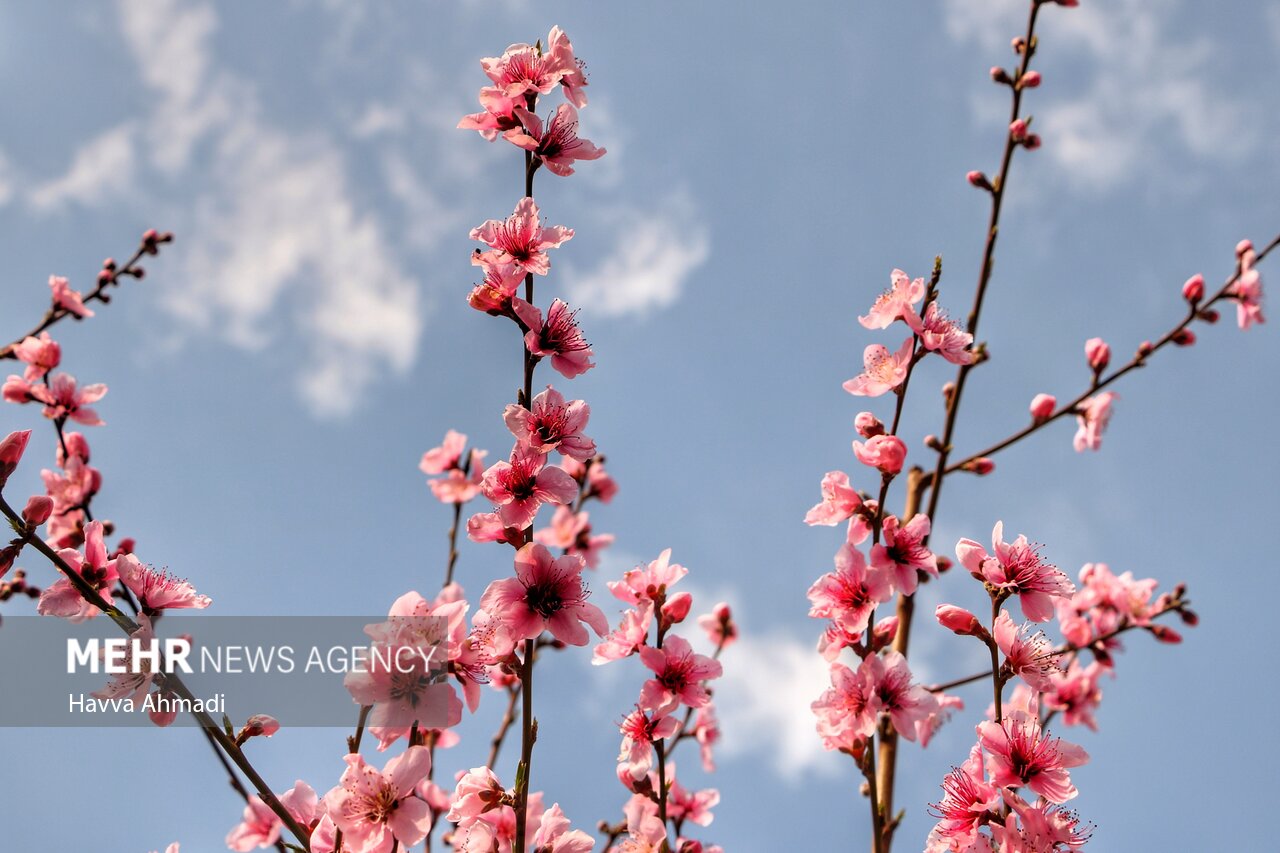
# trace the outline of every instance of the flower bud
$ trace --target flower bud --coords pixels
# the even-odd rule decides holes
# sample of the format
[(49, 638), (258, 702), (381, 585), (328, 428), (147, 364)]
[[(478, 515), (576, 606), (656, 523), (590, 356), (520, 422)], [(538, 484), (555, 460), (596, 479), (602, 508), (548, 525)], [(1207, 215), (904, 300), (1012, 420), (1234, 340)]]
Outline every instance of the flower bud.
[(692, 595), (688, 592), (679, 592), (669, 597), (662, 607), (661, 612), (664, 623), (671, 625), (677, 624), (684, 621), (690, 611), (692, 603)]
[(1042, 393), (1036, 395), (1031, 402), (1029, 409), (1033, 419), (1038, 422), (1043, 421), (1051, 417), (1055, 410), (1057, 402), (1055, 396)]
[(1165, 625), (1153, 624), (1147, 627), (1151, 634), (1159, 641), (1163, 643), (1174, 644), (1182, 643), (1182, 635)]
[(1041, 147), (1042, 143), (1041, 137), (1037, 134), (1029, 134), (1022, 142), (1023, 146), (1028, 150), (1035, 150)]
[(884, 424), (877, 418), (869, 412), (859, 412), (855, 419), (855, 428), (859, 435), (865, 438), (870, 438), (877, 435), (882, 435), (885, 431)]
[(967, 180), (972, 186), (990, 191), (993, 189), (992, 185), (986, 175), (982, 171), (974, 170), (968, 172), (966, 176)]
[(1183, 609), (1179, 611), (1180, 617), (1184, 624), (1190, 627), (1196, 627), (1199, 623), (1199, 617), (1194, 611), (1187, 609)]
[(1254, 250), (1254, 246), (1251, 240), (1247, 239), (1243, 239), (1236, 245), (1235, 250), (1237, 257), (1241, 257), (1247, 253)]
[(1011, 49), (1017, 54), (1021, 55), (1025, 49), (1026, 43), (1025, 38), (1018, 36), (1011, 39)]
[(1183, 285), (1182, 292), (1185, 299), (1193, 304), (1198, 302), (1204, 297), (1205, 287), (1204, 277), (1200, 274), (1196, 274), (1187, 280)]
[(0, 489), (4, 486), (8, 478), (16, 468), (24, 453), (31, 434), (31, 430), (13, 431), (0, 442)]
[(51, 498), (44, 495), (30, 497), (23, 511), (23, 519), (28, 527), (35, 528), (45, 523), (52, 513), (53, 503)]
[(1139, 358), (1144, 358), (1149, 355), (1154, 351), (1154, 345), (1149, 341), (1144, 341), (1138, 346), (1137, 354)]
[(895, 435), (878, 435), (868, 439), (865, 445), (861, 442), (853, 441), (854, 454), (862, 464), (877, 468), (883, 475), (894, 476), (901, 472), (907, 452), (906, 445)]
[(981, 476), (985, 476), (991, 473), (995, 469), (995, 465), (994, 461), (987, 457), (980, 457), (962, 465), (962, 470)]
[(1173, 343), (1178, 346), (1192, 346), (1196, 341), (1196, 336), (1188, 329), (1182, 329), (1172, 339)]
[(976, 636), (986, 642), (990, 641), (990, 634), (972, 612), (958, 606), (947, 604), (937, 606), (935, 613), (938, 622), (944, 627), (961, 636)]
[(1109, 365), (1111, 353), (1110, 348), (1101, 338), (1094, 337), (1085, 342), (1085, 351), (1087, 362), (1096, 375), (1100, 373)]
[(1014, 141), (1021, 142), (1027, 138), (1028, 132), (1028, 123), (1025, 119), (1019, 118), (1010, 123), (1009, 130), (1010, 136)]
[(887, 616), (877, 621), (873, 627), (871, 635), (872, 650), (877, 651), (890, 645), (896, 638), (899, 625), (898, 616)]
[(936, 558), (937, 567), (940, 574), (947, 572), (953, 567), (954, 563), (950, 558), (943, 555), (937, 555)]
[(1036, 88), (1041, 84), (1042, 80), (1040, 72), (1032, 70), (1028, 72), (1021, 77), (1018, 83), (1020, 88)]

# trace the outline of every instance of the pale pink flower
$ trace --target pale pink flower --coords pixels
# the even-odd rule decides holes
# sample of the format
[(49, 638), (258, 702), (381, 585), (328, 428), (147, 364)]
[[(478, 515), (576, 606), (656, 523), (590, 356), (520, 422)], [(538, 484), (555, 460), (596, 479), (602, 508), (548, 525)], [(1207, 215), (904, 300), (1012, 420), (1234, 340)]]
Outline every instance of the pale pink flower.
[(488, 244), (492, 250), (476, 255), (477, 260), (486, 265), (512, 263), (529, 273), (545, 276), (549, 270), (549, 260), (545, 250), (558, 247), (573, 237), (573, 229), (562, 226), (544, 226), (540, 223), (538, 206), (530, 196), (518, 202), (512, 215), (505, 220), (488, 220), (470, 231), (470, 238)]
[(1247, 329), (1256, 323), (1265, 323), (1265, 318), (1262, 311), (1263, 290), (1260, 272), (1255, 268), (1256, 254), (1251, 248), (1241, 254), (1241, 272), (1236, 280), (1226, 292), (1237, 302), (1237, 319), (1239, 328)]
[(581, 433), (588, 421), (591, 409), (584, 400), (566, 401), (561, 393), (548, 384), (546, 389), (533, 398), (531, 410), (516, 404), (507, 405), (504, 414), (504, 421), (519, 443), (539, 453), (547, 454), (554, 450), (584, 462), (596, 454), (595, 442)]
[(165, 609), (206, 608), (212, 603), (208, 596), (198, 594), (188, 581), (179, 579), (168, 573), (142, 564), (131, 554), (123, 554), (114, 561), (121, 581), (134, 593), (142, 607), (151, 612)]
[[(1064, 853), (1082, 848), (1090, 838), (1093, 828), (1089, 825), (1082, 825), (1079, 816), (1074, 812), (1040, 798), (1033, 804), (1029, 804), (1008, 788), (1000, 792), (1012, 811), (1003, 825), (992, 823), (993, 836), (1002, 843), (1001, 853), (1042, 853)], [(1013, 815), (1017, 816), (1020, 826), (1013, 826)]]
[(54, 420), (67, 418), (78, 423), (88, 426), (101, 426), (103, 422), (89, 405), (101, 399), (107, 392), (107, 385), (99, 383), (77, 388), (76, 380), (68, 374), (60, 373), (55, 375), (48, 386), (33, 386), (30, 393), (33, 398), (45, 404), (43, 415)]
[(1119, 397), (1114, 392), (1106, 391), (1088, 398), (1081, 403), (1077, 410), (1078, 429), (1073, 440), (1074, 449), (1078, 452), (1086, 450), (1098, 450), (1101, 445), (1102, 436), (1110, 420), (1113, 401)]
[(637, 652), (646, 645), (653, 616), (653, 604), (647, 603), (638, 608), (626, 610), (619, 622), (617, 628), (606, 637), (594, 650), (592, 661), (593, 665), (600, 665), (628, 657)]
[(639, 650), (640, 659), (656, 676), (645, 682), (641, 691), (639, 707), (660, 714), (669, 714), (682, 704), (695, 709), (706, 705), (711, 699), (703, 682), (722, 676), (722, 665), (717, 661), (693, 651), (687, 640), (677, 635), (667, 637), (661, 649), (645, 646)]
[(427, 804), (415, 795), (415, 789), (427, 776), (432, 763), (427, 747), (412, 746), (404, 753), (390, 760), (382, 772), (369, 765), (361, 755), (349, 755), (344, 758), (348, 766), (338, 785), (325, 796), (328, 814), (343, 833), (344, 847), (354, 853), (389, 853), (397, 842), (403, 850), (423, 841), (431, 825), (431, 815)]
[(907, 451), (905, 444), (895, 435), (880, 435), (869, 438), (865, 444), (856, 440), (852, 444), (854, 455), (862, 464), (878, 469), (882, 474), (893, 475), (900, 473), (904, 464)]
[(424, 453), (419, 465), (420, 470), (427, 475), (437, 475), (458, 467), (467, 442), (467, 436), (450, 428), (446, 434), (441, 445), (429, 450)]
[(589, 513), (584, 511), (575, 513), (570, 507), (561, 505), (556, 509), (548, 526), (537, 530), (534, 536), (535, 540), (549, 547), (563, 549), (568, 553), (582, 557), (588, 568), (597, 568), (603, 550), (613, 544), (615, 538), (613, 534), (593, 534), (589, 519)]
[(1093, 661), (1086, 666), (1073, 662), (1065, 674), (1060, 674), (1049, 689), (1043, 695), (1045, 707), (1061, 712), (1063, 723), (1068, 726), (1084, 725), (1095, 732), (1098, 728), (1095, 713), (1103, 695), (1098, 682), (1105, 669), (1099, 661)]
[(537, 307), (516, 298), (513, 302), (513, 308), (517, 316), (529, 329), (525, 336), (525, 344), (531, 354), (541, 357), (550, 357), (552, 367), (567, 378), (574, 378), (595, 366), (591, 359), (594, 353), (584, 338), (577, 324), (575, 311), (569, 310), (568, 305), (559, 299), (554, 299), (544, 319), (542, 313)]
[(720, 802), (720, 792), (716, 789), (706, 789), (695, 791), (688, 791), (681, 785), (676, 777), (674, 764), (668, 764), (668, 776), (670, 787), (667, 807), (668, 818), (678, 823), (690, 823), (705, 827), (712, 823), (714, 816), (710, 810)]
[(963, 710), (965, 706), (963, 701), (959, 696), (943, 693), (933, 693), (937, 704), (927, 717), (920, 719), (916, 722), (916, 734), (921, 747), (927, 747), (934, 736), (949, 719), (954, 711)]
[(882, 656), (874, 654), (867, 656), (859, 670), (865, 668), (874, 708), (879, 712), (888, 714), (896, 731), (908, 740), (916, 740), (919, 726), (938, 710), (938, 702), (934, 695), (920, 685), (911, 683), (912, 674), (905, 658), (898, 651), (892, 651)]
[(571, 830), (569, 821), (556, 802), (542, 814), (536, 831), (531, 840), (531, 850), (535, 853), (591, 853), (594, 847), (594, 840), (581, 830)]
[(986, 781), (983, 770), (983, 759), (980, 745), (975, 744), (965, 762), (959, 767), (955, 767), (942, 781), (944, 796), (938, 803), (931, 804), (932, 813), (940, 820), (933, 831), (947, 841), (949, 850), (963, 850), (974, 841), (980, 827), (990, 820), (997, 819), (1001, 801), (997, 788)]
[[(821, 485), (822, 500), (808, 511), (805, 517), (806, 524), (813, 525), (833, 526), (844, 520), (852, 518), (862, 505), (863, 501), (858, 491), (851, 486), (848, 474), (841, 471), (832, 471), (824, 475)], [(869, 534), (869, 527), (864, 526), (865, 531)]]
[(1070, 782), (1069, 769), (1087, 763), (1089, 755), (1079, 746), (1044, 735), (1039, 719), (1015, 711), (998, 724), (989, 721), (976, 725), (980, 742), (987, 753), (987, 769), (996, 787), (1027, 787), (1054, 803), (1063, 803), (1077, 796), (1078, 792)]
[(488, 451), (471, 449), (468, 468), (465, 472), (461, 467), (450, 468), (445, 472), (445, 476), (428, 481), (428, 485), (436, 499), (445, 504), (465, 504), (477, 496), (480, 492), (484, 474), (484, 461)]
[(580, 557), (568, 555), (555, 559), (545, 545), (530, 543), (520, 548), (515, 557), (516, 576), (492, 582), (481, 597), (480, 608), (504, 623), (517, 639), (535, 639), (546, 629), (567, 645), (582, 646), (590, 639), (582, 623), (591, 627), (599, 637), (608, 633), (608, 623), (600, 608), (586, 601), (589, 594), (581, 579), (583, 562)]
[(68, 280), (63, 277), (50, 275), (49, 286), (52, 292), (53, 305), (79, 318), (94, 317), (94, 312), (85, 306), (82, 295), (77, 291), (70, 288)]
[(889, 578), (879, 571), (869, 571), (864, 557), (858, 549), (846, 543), (837, 553), (835, 559), (835, 571), (824, 574), (814, 582), (807, 594), (812, 606), (808, 614), (815, 618), (829, 618), (849, 635), (856, 635), (866, 630), (871, 614), (879, 603), (886, 601), (893, 595)]
[(12, 353), (21, 361), (28, 365), (23, 378), (30, 383), (38, 380), (60, 364), (61, 352), (60, 345), (46, 332), (41, 332), (39, 337), (28, 336), (13, 347)]
[(655, 741), (672, 737), (680, 727), (679, 721), (674, 716), (664, 715), (650, 715), (637, 706), (636, 710), (629, 714), (619, 726), (623, 738), (618, 759), (620, 765), (619, 774), (625, 769), (632, 779), (639, 780), (648, 774), (653, 762), (653, 745)]
[(1037, 691), (1047, 691), (1053, 689), (1055, 676), (1061, 675), (1059, 656), (1052, 654), (1053, 648), (1043, 633), (1029, 633), (1025, 626), (1016, 626), (1006, 609), (1001, 611), (994, 625), (994, 637), (999, 648), (1005, 657), (1005, 666)]
[[(111, 590), (119, 578), (115, 560), (108, 560), (104, 542), (102, 521), (94, 521), (84, 527), (84, 555), (67, 548), (57, 554), (108, 602), (111, 598)], [(99, 608), (85, 600), (69, 579), (63, 577), (44, 589), (40, 596), (37, 606), (37, 613), (65, 618), (77, 623), (95, 617), (101, 612)]]
[(907, 524), (900, 526), (898, 518), (893, 515), (885, 516), (882, 527), (883, 544), (873, 546), (870, 553), (870, 563), (875, 569), (888, 575), (896, 589), (906, 595), (913, 595), (918, 585), (918, 573), (922, 571), (934, 577), (938, 576), (937, 559), (924, 543), (930, 531), (930, 520), (925, 514), (915, 514)]
[(914, 338), (908, 338), (895, 353), (891, 354), (887, 348), (879, 344), (868, 345), (864, 351), (864, 372), (845, 382), (842, 387), (852, 395), (876, 397), (897, 388), (906, 378), (913, 351)]
[(1048, 621), (1054, 614), (1054, 598), (1068, 598), (1075, 592), (1075, 587), (1067, 577), (1054, 566), (1045, 562), (1038, 553), (1037, 547), (1030, 544), (1025, 536), (1020, 534), (1012, 544), (1003, 541), (1003, 522), (998, 520), (993, 529), (992, 540), (994, 555), (989, 555), (982, 546), (970, 539), (961, 539), (955, 549), (960, 563), (976, 577), (992, 585), (1008, 595), (1018, 594), (1025, 618), (1039, 622)]
[(607, 472), (601, 459), (596, 459), (590, 467), (587, 473), (587, 481), (588, 487), (587, 496), (598, 500), (606, 504), (610, 503), (619, 490), (616, 482)]
[(515, 107), (514, 114), (522, 126), (507, 131), (503, 136), (518, 147), (532, 152), (553, 173), (560, 176), (567, 176), (574, 173), (573, 162), (598, 159), (606, 153), (606, 149), (597, 147), (588, 140), (581, 138), (577, 135), (579, 121), (577, 110), (570, 104), (561, 104), (553, 114), (544, 128), (542, 121), (537, 115), (521, 107)]
[(465, 826), (474, 822), (479, 816), (499, 807), (506, 793), (503, 787), (491, 769), (487, 767), (477, 767), (469, 770), (459, 778), (452, 801), (452, 806), (446, 817), (449, 821)]
[(973, 363), (975, 356), (971, 349), (973, 342), (973, 335), (963, 329), (946, 315), (936, 302), (930, 302), (922, 319), (909, 312), (905, 315), (905, 320), (915, 333), (920, 336), (921, 342), (925, 349), (936, 352), (949, 362), (959, 365), (965, 365)]
[(497, 462), (485, 472), (480, 489), (497, 507), (497, 512), (505, 527), (523, 528), (531, 524), (542, 503), (563, 504), (571, 502), (578, 495), (577, 483), (559, 467), (547, 466), (547, 456), (518, 445), (512, 451), (509, 462)]
[(698, 623), (707, 634), (708, 638), (713, 645), (726, 648), (736, 640), (738, 636), (737, 624), (733, 621), (730, 605), (724, 601), (716, 604), (711, 613), (699, 616)]
[(242, 821), (229, 832), (225, 839), (226, 847), (240, 853), (273, 846), (279, 837), (283, 825), (279, 817), (255, 794), (250, 796), (243, 813)]
[(859, 316), (859, 322), (868, 329), (881, 329), (886, 328), (899, 318), (905, 319), (914, 313), (914, 305), (924, 297), (926, 288), (923, 277), (912, 280), (902, 270), (894, 269), (891, 274), (891, 287), (879, 296), (873, 304), (867, 316)]
[(838, 662), (832, 662), (830, 669), (831, 686), (810, 706), (817, 719), (817, 731), (827, 750), (855, 751), (859, 740), (870, 737), (875, 731), (878, 709), (875, 701), (874, 686), (869, 678), (865, 661), (856, 672)]
[(638, 566), (625, 572), (620, 581), (609, 581), (607, 585), (616, 598), (632, 606), (647, 602), (655, 602), (659, 604), (665, 601), (668, 590), (688, 574), (688, 570), (681, 565), (670, 562), (671, 549), (667, 548), (645, 567)]
[[(101, 700), (125, 699), (131, 701), (135, 708), (141, 708), (144, 700), (151, 687), (157, 670), (153, 666), (153, 660), (144, 653), (153, 648), (155, 637), (153, 627), (149, 618), (144, 614), (138, 617), (138, 626), (130, 635), (130, 642), (126, 644), (122, 671), (113, 675), (105, 687), (93, 692), (93, 696)], [(135, 641), (138, 649), (145, 654), (134, 655)], [(167, 718), (161, 725), (166, 725), (173, 720)]]
[(525, 103), (522, 96), (510, 97), (501, 87), (483, 87), (479, 93), (479, 102), (484, 109), (478, 113), (465, 115), (455, 127), (462, 129), (476, 130), (487, 140), (492, 141), (496, 139), (499, 133), (518, 127), (519, 123), (514, 113), (516, 107)]

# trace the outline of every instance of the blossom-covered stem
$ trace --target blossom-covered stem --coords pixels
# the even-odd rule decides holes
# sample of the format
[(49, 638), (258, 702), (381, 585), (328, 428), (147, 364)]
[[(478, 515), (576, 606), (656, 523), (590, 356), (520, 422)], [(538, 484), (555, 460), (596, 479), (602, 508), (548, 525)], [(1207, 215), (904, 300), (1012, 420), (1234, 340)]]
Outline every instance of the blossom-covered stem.
[[(993, 683), (995, 722), (998, 726), (1003, 721), (1002, 705), (1002, 693), (1003, 683), (999, 657), (1000, 653), (998, 645), (992, 641), (988, 643), (992, 662), (990, 674)], [(990, 630), (993, 636), (996, 629), (996, 622), (1000, 613), (1001, 598), (997, 595), (992, 595), (992, 613)]]
[[(148, 250), (148, 242), (144, 239), (138, 248), (123, 266), (115, 270), (111, 275), (101, 277), (93, 290), (82, 298), (85, 303), (96, 301), (106, 304), (110, 298), (103, 295), (109, 286), (117, 284), (122, 276), (141, 277), (137, 263), (144, 255), (154, 253)], [(0, 349), (0, 359), (17, 359), (15, 348), (26, 338), (38, 335), (72, 313), (66, 309), (56, 305), (47, 310), (44, 316), (31, 330)]]
[(508, 704), (498, 729), (492, 738), (488, 758), (485, 766), (492, 768), (496, 766), (499, 753), (507, 735), (515, 720), (516, 714), (516, 707), (521, 695), (521, 689), (518, 684), (508, 687)]
[[(1139, 351), (1129, 362), (1105, 377), (1094, 379), (1089, 389), (1045, 418), (1037, 420), (1006, 438), (977, 453), (946, 467), (942, 474), (950, 474), (979, 459), (989, 457), (1005, 449), (1060, 418), (1077, 412), (1086, 399), (1134, 370), (1144, 366), (1152, 354), (1174, 342), (1204, 309), (1226, 298), (1229, 290), (1238, 280), (1241, 272), (1239, 268), (1217, 292), (1214, 296), (1189, 308), (1187, 316), (1150, 347)], [(1257, 254), (1257, 263), (1280, 244), (1279, 234)]]
[(520, 676), (522, 685), (522, 732), (521, 757), (517, 772), (516, 804), (514, 805), (516, 822), (514, 853), (526, 853), (526, 825), (528, 794), (530, 787), (530, 772), (533, 747), (536, 737), (536, 722), (533, 717), (533, 703), (532, 676), (536, 655), (535, 640), (529, 639), (525, 640), (524, 658)]

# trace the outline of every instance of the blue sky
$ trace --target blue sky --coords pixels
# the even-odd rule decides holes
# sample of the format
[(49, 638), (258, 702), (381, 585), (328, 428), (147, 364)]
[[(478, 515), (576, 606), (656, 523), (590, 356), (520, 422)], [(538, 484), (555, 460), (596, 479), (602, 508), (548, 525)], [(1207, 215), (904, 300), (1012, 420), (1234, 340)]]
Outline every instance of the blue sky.
[[(835, 848), (868, 834), (853, 768), (820, 752), (807, 707), (824, 682), (803, 592), (829, 565), (839, 534), (801, 525), (823, 471), (851, 468), (852, 417), (862, 407), (840, 389), (874, 338), (855, 322), (896, 266), (920, 276), (943, 254), (942, 304), (963, 315), (971, 298), (987, 204), (963, 173), (994, 168), (1008, 103), (985, 69), (1012, 62), (1007, 40), (1022, 27), (1023, 2), (738, 4), (733, 15), (712, 4), (342, 3), (130, 3), (0, 4), (0, 219), (10, 244), (0, 314), (11, 337), (44, 309), (51, 272), (85, 289), (104, 255), (124, 256), (146, 226), (174, 229), (179, 240), (93, 321), (59, 329), (67, 371), (112, 386), (99, 408), (108, 425), (89, 436), (106, 484), (95, 506), (138, 540), (140, 556), (191, 578), (224, 614), (381, 613), (402, 591), (439, 586), (448, 517), (425, 488), (416, 460), (452, 426), (500, 455), (508, 439), (498, 416), (520, 379), (512, 330), (468, 309), (470, 226), (509, 213), (522, 188), (513, 150), (452, 129), (484, 80), (477, 59), (563, 26), (592, 75), (582, 132), (610, 152), (568, 180), (540, 174), (536, 195), (548, 219), (577, 229), (543, 288), (578, 303), (600, 367), (570, 384), (592, 407), (591, 429), (623, 491), (592, 520), (619, 540), (595, 585), (671, 546), (704, 610), (723, 597), (736, 605), (747, 638), (725, 656), (722, 771), (706, 782), (689, 755), (677, 760), (695, 783), (718, 785), (724, 798), (705, 837), (732, 851)], [(992, 478), (949, 483), (934, 530), (939, 551), (966, 535), (985, 542), (994, 520), (1045, 544), (1045, 554), (1073, 574), (1086, 561), (1189, 585), (1203, 623), (1176, 649), (1134, 637), (1105, 698), (1099, 735), (1070, 731), (1096, 758), (1075, 773), (1081, 814), (1098, 825), (1092, 849), (1257, 849), (1271, 838), (1269, 790), (1280, 748), (1253, 716), (1276, 701), (1266, 531), (1276, 511), (1276, 344), (1270, 326), (1243, 334), (1226, 321), (1122, 383), (1116, 417), (1099, 454), (1073, 454), (1067, 424), (1003, 455)], [(1238, 4), (1229, 15), (1183, 0), (1085, 2), (1080, 10), (1047, 9), (1041, 30), (1043, 86), (1028, 97), (1045, 147), (1016, 161), (983, 333), (994, 359), (972, 375), (956, 442), (974, 450), (1021, 426), (1034, 393), (1075, 394), (1086, 380), (1081, 342), (1098, 334), (1123, 355), (1180, 317), (1179, 285), (1195, 271), (1223, 281), (1239, 237), (1266, 242), (1280, 225), (1275, 152), (1280, 3)], [(195, 731), (0, 730), (8, 849), (147, 851), (181, 839), (184, 853), (216, 851), (241, 810)], [(616, 728), (643, 676), (634, 664), (592, 670), (583, 652), (540, 664), (536, 784), (582, 828), (618, 814), (623, 793), (613, 780)], [(986, 693), (976, 687), (970, 706), (924, 753), (911, 749), (897, 799), (909, 809), (899, 847), (922, 845), (940, 776), (966, 754)], [(323, 791), (338, 778), (343, 730), (287, 731), (254, 750), (267, 779), (281, 789), (301, 777)], [(942, 420), (937, 388), (951, 371), (925, 363), (903, 418), (914, 458)], [(928, 679), (971, 671), (970, 651), (923, 624), (913, 665)], [(468, 545), (458, 571), (472, 597), (511, 568), (505, 551)], [(493, 701), (441, 769), (473, 766), (500, 710)], [(53, 444), (44, 429), (12, 487), (34, 491)], [(924, 596), (975, 605), (978, 589), (957, 575)], [(6, 405), (0, 430), (30, 426), (38, 412)]]

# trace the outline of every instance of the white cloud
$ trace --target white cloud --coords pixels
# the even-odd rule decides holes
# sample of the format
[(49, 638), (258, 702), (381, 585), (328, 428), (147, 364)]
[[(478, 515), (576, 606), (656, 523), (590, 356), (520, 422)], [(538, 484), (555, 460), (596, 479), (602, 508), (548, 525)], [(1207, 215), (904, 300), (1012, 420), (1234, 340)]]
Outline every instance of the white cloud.
[(104, 132), (85, 144), (76, 152), (66, 174), (31, 189), (27, 199), (37, 211), (46, 212), (59, 208), (70, 202), (86, 205), (98, 204), (109, 200), (113, 194), (126, 190), (133, 180), (135, 168), (133, 125), (126, 123)]
[(584, 274), (570, 267), (566, 273), (566, 286), (572, 302), (587, 312), (608, 316), (647, 313), (652, 310), (668, 307), (678, 299), (691, 273), (709, 258), (710, 244), (705, 227), (694, 221), (689, 203), (677, 198), (661, 210), (641, 213), (633, 211), (618, 217), (614, 250), (594, 269)]
[[(1184, 38), (1173, 35), (1169, 25), (1180, 5), (1176, 0), (1114, 0), (1041, 16), (1042, 53), (1053, 51), (1070, 58), (1085, 84), (1065, 98), (1050, 77), (1031, 105), (1045, 142), (1044, 152), (1062, 166), (1073, 187), (1101, 190), (1137, 177), (1169, 174), (1171, 154), (1189, 154), (1200, 160), (1241, 158), (1257, 149), (1258, 137), (1247, 120), (1248, 105), (1209, 84), (1207, 73), (1220, 51), (1205, 37)], [(995, 59), (1012, 61), (1007, 39), (1024, 31), (1026, 0), (989, 0), (983, 3), (946, 0), (947, 32), (959, 42), (975, 42)], [(990, 87), (984, 84), (983, 101), (990, 99)]]

